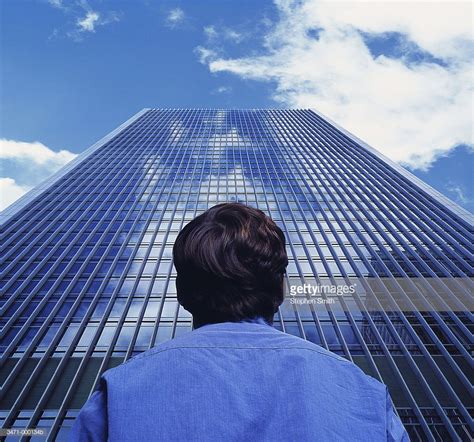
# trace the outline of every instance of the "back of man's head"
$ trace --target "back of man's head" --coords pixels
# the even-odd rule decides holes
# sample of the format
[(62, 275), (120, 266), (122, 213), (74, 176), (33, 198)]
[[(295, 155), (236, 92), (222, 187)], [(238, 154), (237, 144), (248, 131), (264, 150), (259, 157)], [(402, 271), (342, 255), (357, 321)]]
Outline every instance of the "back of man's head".
[(274, 221), (260, 210), (237, 203), (227, 203), (214, 206), (186, 225), (179, 234), (173, 247), (173, 258), (177, 273), (176, 285), (179, 303), (192, 314), (196, 326), (212, 323), (231, 321), (233, 322), (260, 317), (272, 322), (273, 316), (283, 301), (283, 277), (288, 261), (285, 246), (284, 234)]

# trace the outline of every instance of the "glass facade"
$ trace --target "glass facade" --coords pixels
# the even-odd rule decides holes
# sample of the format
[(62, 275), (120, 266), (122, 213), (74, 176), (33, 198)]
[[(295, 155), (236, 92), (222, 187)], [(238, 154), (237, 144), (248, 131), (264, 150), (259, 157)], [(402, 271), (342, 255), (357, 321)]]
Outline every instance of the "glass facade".
[[(49, 440), (65, 440), (76, 414), (104, 371), (153, 346), (192, 329), (191, 316), (178, 306), (171, 252), (178, 231), (195, 216), (219, 202), (240, 201), (266, 211), (285, 231), (290, 262), (286, 273), (289, 280), (311, 278), (430, 278), (441, 281), (473, 277), (472, 251), (474, 217), (314, 110), (235, 110), (145, 109), (2, 213), (1, 287), (1, 346), (3, 395), (0, 416), (4, 428), (48, 428)], [(463, 300), (447, 289), (446, 299), (456, 298), (457, 310), (429, 309), (420, 310), (366, 311), (355, 308), (341, 309), (285, 302), (275, 318), (275, 327), (316, 343), (357, 363), (365, 372), (387, 384), (401, 418), (413, 440), (471, 440), (472, 436), (472, 312)]]

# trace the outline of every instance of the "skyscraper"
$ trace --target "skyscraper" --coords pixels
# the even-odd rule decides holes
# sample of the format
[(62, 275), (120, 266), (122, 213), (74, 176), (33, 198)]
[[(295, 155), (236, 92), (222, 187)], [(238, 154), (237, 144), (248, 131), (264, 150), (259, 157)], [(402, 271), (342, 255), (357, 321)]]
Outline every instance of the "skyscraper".
[(178, 306), (171, 257), (172, 245), (180, 229), (195, 216), (219, 202), (239, 201), (262, 209), (276, 221), (286, 234), (289, 258), (287, 285), (309, 281), (356, 281), (364, 290), (337, 299), (337, 303), (294, 302), (291, 293), (275, 318), (275, 327), (312, 341), (357, 363), (364, 371), (387, 384), (403, 423), (414, 440), (467, 440), (473, 437), (470, 390), (472, 338), (472, 250), (473, 216), (314, 110), (180, 110), (144, 109), (2, 213), (2, 320), (1, 338), (3, 398), (0, 412), (4, 428), (47, 428), (50, 440), (66, 438), (71, 424), (102, 372), (157, 344), (192, 329), (191, 316)]

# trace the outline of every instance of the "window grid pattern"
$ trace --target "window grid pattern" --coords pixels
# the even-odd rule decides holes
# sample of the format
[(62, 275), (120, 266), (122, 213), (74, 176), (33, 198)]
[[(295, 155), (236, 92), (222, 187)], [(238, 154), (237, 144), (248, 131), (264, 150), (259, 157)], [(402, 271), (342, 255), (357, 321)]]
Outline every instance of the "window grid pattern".
[[(197, 215), (218, 202), (240, 201), (266, 211), (286, 233), (289, 256), (287, 279), (328, 278), (452, 278), (473, 276), (472, 241), (472, 217), (452, 209), (312, 110), (286, 110), (152, 109), (143, 111), (17, 211), (8, 215), (2, 227), (1, 272), (1, 348), (3, 397), (0, 418), (4, 427), (50, 427), (49, 440), (65, 438), (74, 418), (104, 371), (151, 347), (193, 329), (190, 315), (177, 304), (174, 269), (171, 258), (172, 245), (180, 229)], [(460, 311), (432, 312), (419, 312), (368, 312), (352, 307), (337, 312), (329, 303), (320, 308), (284, 302), (275, 318), (275, 327), (316, 343), (357, 363), (364, 371), (387, 384), (404, 424), (414, 440), (467, 440), (473, 437), (470, 398), (472, 363), (472, 313), (456, 298)], [(361, 300), (356, 297), (353, 304), (361, 307)]]

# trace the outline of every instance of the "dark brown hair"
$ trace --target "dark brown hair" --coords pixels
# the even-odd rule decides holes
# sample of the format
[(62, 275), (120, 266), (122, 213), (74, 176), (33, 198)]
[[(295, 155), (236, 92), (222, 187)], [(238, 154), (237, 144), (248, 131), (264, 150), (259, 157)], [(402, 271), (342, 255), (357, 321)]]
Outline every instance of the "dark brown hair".
[(194, 219), (183, 228), (176, 239), (173, 250), (174, 265), (177, 271), (176, 283), (178, 300), (181, 305), (192, 314), (196, 326), (211, 323), (230, 321), (234, 322), (260, 316), (272, 323), (274, 314), (283, 300), (283, 276), (288, 262), (283, 231), (261, 210), (238, 203), (226, 203), (214, 206)]

